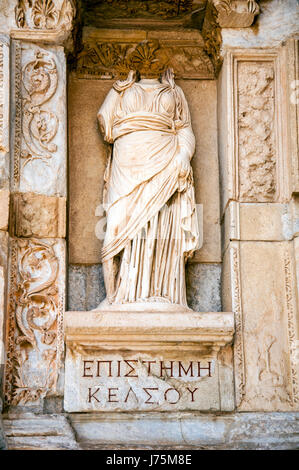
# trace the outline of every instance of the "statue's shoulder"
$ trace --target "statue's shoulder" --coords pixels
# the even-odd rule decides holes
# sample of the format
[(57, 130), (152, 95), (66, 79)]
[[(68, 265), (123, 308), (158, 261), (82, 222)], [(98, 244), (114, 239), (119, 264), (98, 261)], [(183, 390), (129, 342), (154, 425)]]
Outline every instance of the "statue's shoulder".
[(136, 72), (132, 70), (131, 70), (125, 80), (120, 80), (116, 81), (113, 85), (113, 89), (120, 93), (131, 87), (135, 84), (136, 80)]

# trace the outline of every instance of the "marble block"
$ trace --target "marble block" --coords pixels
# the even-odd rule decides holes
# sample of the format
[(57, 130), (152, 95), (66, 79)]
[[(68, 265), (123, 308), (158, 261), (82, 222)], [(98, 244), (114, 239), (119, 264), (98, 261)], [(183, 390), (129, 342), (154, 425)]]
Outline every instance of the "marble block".
[(232, 342), (234, 327), (233, 313), (199, 313), (187, 311), (178, 311), (168, 312), (156, 309), (149, 312), (121, 310), (97, 310), (86, 312), (65, 312), (65, 329), (67, 349), (65, 368), (65, 386), (64, 407), (67, 412), (140, 411), (231, 410), (234, 408), (232, 367), (223, 361), (219, 353), (219, 349)]

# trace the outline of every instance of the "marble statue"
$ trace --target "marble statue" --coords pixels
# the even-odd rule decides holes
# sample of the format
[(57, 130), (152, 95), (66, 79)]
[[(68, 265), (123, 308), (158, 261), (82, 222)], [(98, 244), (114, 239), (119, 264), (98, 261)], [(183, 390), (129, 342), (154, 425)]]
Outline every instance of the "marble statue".
[(111, 152), (105, 174), (105, 183), (103, 201), (107, 216), (107, 228), (102, 253), (105, 286), (107, 295), (106, 304), (149, 303), (157, 302), (177, 305), (187, 309), (185, 278), (185, 262), (198, 247), (199, 237), (192, 170), (190, 162), (195, 150), (195, 139), (192, 129), (187, 101), (181, 88), (175, 84), (172, 70), (168, 69), (163, 74), (161, 79), (144, 77), (137, 81), (135, 72), (131, 71), (126, 80), (116, 82), (107, 95), (98, 113), (99, 125), (105, 141), (111, 144)]

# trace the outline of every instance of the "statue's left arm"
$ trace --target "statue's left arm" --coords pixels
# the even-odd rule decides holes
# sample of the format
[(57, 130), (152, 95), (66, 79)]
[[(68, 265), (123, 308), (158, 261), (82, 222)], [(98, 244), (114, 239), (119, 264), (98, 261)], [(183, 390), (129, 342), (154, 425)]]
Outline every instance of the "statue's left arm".
[(177, 131), (178, 141), (178, 151), (175, 160), (175, 164), (179, 171), (179, 176), (184, 178), (187, 177), (191, 170), (190, 161), (195, 151), (195, 137), (192, 128), (191, 123), (191, 119), (187, 101), (185, 97), (183, 92), (180, 87), (176, 86), (175, 95), (176, 93), (176, 120), (175, 122)]

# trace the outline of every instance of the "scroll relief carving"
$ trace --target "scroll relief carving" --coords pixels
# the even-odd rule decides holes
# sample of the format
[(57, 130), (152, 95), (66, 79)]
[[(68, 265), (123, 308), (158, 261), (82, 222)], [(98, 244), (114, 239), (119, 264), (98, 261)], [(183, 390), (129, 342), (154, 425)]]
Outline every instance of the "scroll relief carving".
[(35, 59), (26, 64), (23, 70), (23, 85), (26, 92), (26, 95), (23, 101), (23, 135), (28, 151), (22, 152), (22, 157), (25, 161), (24, 164), (33, 159), (40, 159), (45, 160), (51, 158), (51, 154), (57, 150), (57, 146), (53, 141), (58, 129), (58, 119), (54, 112), (45, 110), (41, 107), (52, 98), (57, 88), (58, 75), (56, 64), (53, 58), (48, 54), (38, 51), (35, 56)]
[(16, 53), (16, 69), (21, 70), (16, 72), (15, 95), (16, 120), (15, 118), (15, 147), (14, 180), (16, 189), (20, 179), (20, 173), (28, 163), (38, 159), (49, 166), (51, 159), (57, 150), (57, 146), (54, 140), (58, 130), (59, 124), (59, 120), (56, 114), (49, 104), (57, 89), (58, 81), (58, 72), (56, 64), (52, 54), (44, 51), (38, 50), (35, 52), (33, 58), (22, 67), (22, 54), (21, 47), (18, 45)]
[(181, 78), (185, 77), (192, 78), (214, 78), (214, 67), (208, 55), (197, 45), (193, 45), (180, 46), (174, 45), (160, 46), (159, 41), (144, 41), (138, 44), (118, 43), (107, 43), (94, 41), (86, 43), (84, 49), (79, 56), (77, 66), (77, 71), (79, 75), (87, 78), (91, 76), (94, 78), (125, 78), (132, 69), (142, 72), (146, 72), (148, 77), (150, 70), (154, 77), (157, 73), (161, 73), (168, 67), (172, 67), (177, 78)]
[(58, 243), (32, 239), (28, 240), (16, 239), (12, 241), (8, 315), (7, 361), (5, 379), (5, 399), (8, 404), (17, 405), (33, 401), (50, 394), (55, 394), (63, 346), (63, 335), (62, 324), (64, 303), (62, 286), (59, 285), (60, 269), (59, 259), (62, 255), (59, 251)]
[(238, 70), (237, 79), (238, 83), (237, 126), (239, 170), (239, 201), (250, 202), (254, 201), (263, 202), (274, 201), (277, 189), (276, 178), (276, 147), (275, 124), (275, 91), (274, 64), (270, 62), (238, 62)]
[(74, 18), (76, 14), (76, 9), (74, 0), (18, 0), (18, 3), (15, 9), (15, 19), (17, 27), (23, 29), (48, 30), (58, 29), (67, 30), (71, 29)]

